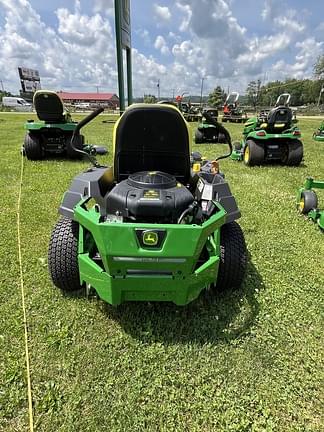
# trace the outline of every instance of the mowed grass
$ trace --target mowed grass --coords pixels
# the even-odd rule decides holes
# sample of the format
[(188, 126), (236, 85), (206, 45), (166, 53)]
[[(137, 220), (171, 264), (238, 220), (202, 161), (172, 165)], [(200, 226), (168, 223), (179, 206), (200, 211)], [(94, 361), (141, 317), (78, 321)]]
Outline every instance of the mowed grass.
[[(24, 161), (21, 213), (21, 236), (28, 327), (34, 421), (38, 431), (323, 431), (323, 340), (324, 234), (313, 224), (297, 214), (295, 207), (296, 190), (308, 175), (324, 180), (324, 145), (311, 140), (311, 135), (321, 120), (302, 119), (299, 123), (304, 137), (305, 163), (297, 168), (274, 166), (247, 168), (242, 163), (226, 160), (220, 163), (242, 212), (240, 223), (244, 231), (249, 253), (248, 270), (244, 284), (239, 291), (214, 294), (204, 292), (198, 300), (185, 307), (159, 303), (130, 303), (114, 308), (99, 300), (64, 296), (51, 284), (47, 267), (47, 249), (51, 230), (58, 218), (57, 210), (63, 194), (76, 174), (88, 167), (88, 161), (75, 162), (57, 159), (40, 162)], [(19, 151), (24, 135), (23, 122), (32, 115), (0, 115), (1, 165), (0, 175), (2, 188), (0, 245), (1, 249), (0, 382), (0, 431), (28, 431), (28, 412), (24, 336), (17, 247), (16, 211), (21, 159)], [(102, 123), (102, 116), (83, 129), (88, 142), (112, 145), (112, 125)], [(225, 151), (226, 146), (203, 145), (193, 147), (209, 158)], [(240, 138), (242, 124), (227, 124), (234, 140)], [(111, 164), (111, 155), (100, 159)], [(324, 196), (319, 194), (324, 206)]]

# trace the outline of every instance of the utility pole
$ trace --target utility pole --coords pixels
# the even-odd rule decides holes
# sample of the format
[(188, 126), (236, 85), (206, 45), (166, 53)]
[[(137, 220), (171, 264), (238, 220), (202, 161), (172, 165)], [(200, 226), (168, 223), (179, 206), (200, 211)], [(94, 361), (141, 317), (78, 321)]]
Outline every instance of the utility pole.
[(206, 77), (202, 77), (201, 80), (201, 87), (200, 102), (200, 107), (202, 107), (202, 102), (203, 90), (203, 86), (205, 78)]
[(158, 97), (158, 101), (160, 101), (160, 79), (158, 79), (157, 85)]
[(4, 81), (0, 80), (2, 91), (3, 93), (4, 91), (4, 89), (3, 82)]
[(97, 93), (99, 93), (99, 86), (96, 86)]

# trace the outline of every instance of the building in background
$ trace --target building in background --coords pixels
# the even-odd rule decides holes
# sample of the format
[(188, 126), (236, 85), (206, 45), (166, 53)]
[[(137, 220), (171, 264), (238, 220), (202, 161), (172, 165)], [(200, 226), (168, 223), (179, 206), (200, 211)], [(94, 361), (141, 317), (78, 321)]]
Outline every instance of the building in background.
[(86, 109), (87, 108), (93, 108), (101, 106), (108, 108), (115, 109), (119, 107), (119, 99), (117, 95), (112, 93), (89, 93), (71, 92), (67, 92), (59, 91), (58, 94), (65, 104), (70, 104), (74, 106)]

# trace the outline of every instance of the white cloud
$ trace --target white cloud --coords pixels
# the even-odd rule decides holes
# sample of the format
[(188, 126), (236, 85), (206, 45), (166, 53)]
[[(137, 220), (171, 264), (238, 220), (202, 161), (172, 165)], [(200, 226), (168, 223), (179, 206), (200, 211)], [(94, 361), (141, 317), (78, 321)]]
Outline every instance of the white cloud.
[(311, 37), (301, 42), (297, 42), (296, 46), (299, 50), (295, 57), (295, 63), (288, 63), (283, 60), (277, 61), (273, 66), (273, 70), (278, 74), (277, 76), (282, 79), (289, 77), (300, 79), (308, 77), (311, 77), (315, 61), (318, 56), (323, 53), (324, 42), (319, 42), (315, 41), (315, 39)]
[(169, 21), (171, 18), (171, 13), (168, 7), (166, 6), (161, 6), (157, 4), (154, 4), (154, 11), (157, 17), (165, 21)]
[(158, 35), (155, 41), (154, 46), (156, 49), (160, 50), (161, 53), (165, 55), (170, 53), (168, 52), (170, 52), (165, 40), (163, 36), (159, 35)]
[[(133, 86), (135, 96), (150, 90), (156, 92), (156, 83), (160, 78), (162, 95), (164, 89), (169, 89), (170, 85), (180, 93), (187, 91), (193, 94), (200, 94), (201, 77), (206, 77), (205, 88), (211, 88), (215, 85), (231, 86), (233, 90), (244, 90), (247, 83), (268, 71), (273, 79), (289, 76), (301, 77), (310, 76), (317, 56), (323, 52), (321, 25), (311, 30), (306, 26), (307, 20), (303, 14), (285, 6), (290, 0), (283, 0), (286, 14), (282, 14), (281, 0), (266, 0), (262, 13), (264, 20), (264, 30), (252, 35), (238, 20), (231, 8), (234, 3), (227, 0), (176, 0), (175, 6), (169, 7), (154, 2), (155, 27), (160, 28), (159, 35), (155, 33), (152, 20), (140, 20), (133, 10), (132, 21), (138, 28), (132, 32), (140, 37), (134, 38), (139, 45), (132, 50), (133, 66)], [(117, 91), (116, 54), (112, 12), (113, 0), (95, 0), (85, 9), (85, 1), (66, 2), (66, 7), (48, 11), (52, 16), (51, 26), (46, 25), (31, 4), (34, 0), (0, 0), (1, 9), (0, 34), (0, 74), (7, 90), (16, 91), (19, 85), (17, 66), (36, 68), (40, 71), (43, 88), (91, 91), (98, 84), (102, 91)], [(160, 53), (166, 55), (164, 60), (159, 61), (153, 56)], [(148, 10), (141, 1), (142, 10)]]

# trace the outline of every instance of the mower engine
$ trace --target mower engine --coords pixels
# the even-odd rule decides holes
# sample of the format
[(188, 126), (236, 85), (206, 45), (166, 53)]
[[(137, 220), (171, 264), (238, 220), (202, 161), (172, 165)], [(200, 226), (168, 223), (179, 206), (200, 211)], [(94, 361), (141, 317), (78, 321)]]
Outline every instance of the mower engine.
[(106, 200), (107, 206), (107, 214), (110, 219), (114, 214), (126, 221), (161, 223), (176, 223), (181, 215), (193, 202), (194, 198), (190, 191), (183, 185), (177, 181), (175, 177), (169, 174), (158, 171), (143, 171), (132, 174), (126, 179), (117, 184), (109, 193)]

